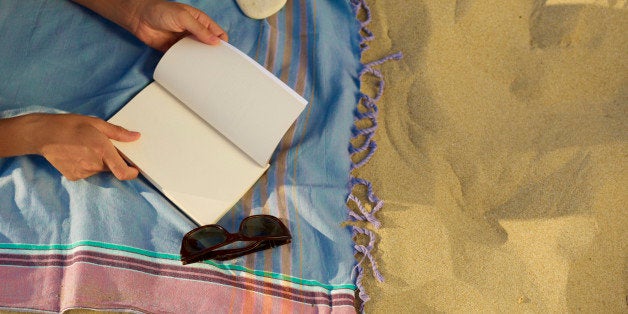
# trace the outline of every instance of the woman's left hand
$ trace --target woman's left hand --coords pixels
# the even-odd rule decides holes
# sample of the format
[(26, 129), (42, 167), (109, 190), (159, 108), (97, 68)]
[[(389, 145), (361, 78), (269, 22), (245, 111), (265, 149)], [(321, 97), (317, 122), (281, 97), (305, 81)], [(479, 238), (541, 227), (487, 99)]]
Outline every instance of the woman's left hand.
[(202, 11), (185, 4), (160, 0), (73, 0), (128, 30), (149, 46), (164, 52), (181, 38), (188, 35), (195, 35), (201, 42), (214, 45), (219, 43), (221, 39), (227, 42), (228, 38), (226, 33), (218, 24)]
[(135, 14), (133, 23), (130, 27), (130, 31), (137, 37), (149, 46), (162, 51), (166, 50), (181, 38), (189, 34), (196, 36), (202, 42), (209, 44), (217, 44), (222, 40), (227, 41), (228, 37), (226, 33), (219, 25), (203, 12), (189, 5), (173, 2), (148, 0), (150, 1), (142, 1), (139, 5), (138, 10)]

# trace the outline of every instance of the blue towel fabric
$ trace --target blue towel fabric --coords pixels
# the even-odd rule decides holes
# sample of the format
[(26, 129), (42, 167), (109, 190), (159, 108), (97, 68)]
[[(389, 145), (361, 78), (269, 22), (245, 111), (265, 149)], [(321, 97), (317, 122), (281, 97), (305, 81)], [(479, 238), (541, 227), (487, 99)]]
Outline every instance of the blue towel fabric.
[[(275, 151), (269, 171), (219, 223), (234, 232), (244, 216), (265, 213), (277, 216), (287, 221), (294, 238), (292, 244), (240, 258), (226, 263), (206, 262), (203, 267), (225, 271), (235, 281), (250, 280), (250, 276), (286, 281), (291, 286), (303, 285), (323, 289), (328, 296), (347, 290), (351, 293), (355, 288), (355, 262), (351, 232), (341, 223), (347, 219), (346, 199), (348, 194), (350, 162), (348, 147), (359, 90), (359, 27), (350, 4), (345, 1), (291, 1), (277, 14), (265, 20), (252, 20), (243, 15), (234, 1), (187, 1), (192, 5), (208, 13), (229, 33), (231, 43), (267, 68), (308, 100), (309, 105)], [(73, 113), (109, 118), (153, 79), (152, 75), (161, 53), (147, 47), (126, 31), (92, 12), (69, 1), (41, 1), (27, 0), (0, 2), (0, 104), (0, 117), (9, 117), (32, 112)], [(155, 259), (154, 263), (171, 263), (177, 259), (182, 236), (196, 226), (143, 179), (121, 182), (108, 172), (74, 182), (68, 181), (41, 156), (0, 157), (0, 270), (10, 264), (1, 258), (13, 254), (68, 254), (82, 248), (111, 250), (111, 254), (138, 254)], [(73, 307), (98, 307), (107, 302), (98, 298), (93, 304), (59, 300), (57, 307), (36, 309), (57, 311)], [(19, 304), (9, 297), (0, 298), (0, 308), (27, 308), (36, 302), (23, 295)], [(14, 289), (46, 289), (62, 283), (52, 280), (33, 287), (32, 282), (10, 281)], [(147, 309), (139, 305), (121, 302), (117, 308)], [(37, 267), (62, 267), (57, 264)], [(32, 299), (40, 292), (31, 292)]]

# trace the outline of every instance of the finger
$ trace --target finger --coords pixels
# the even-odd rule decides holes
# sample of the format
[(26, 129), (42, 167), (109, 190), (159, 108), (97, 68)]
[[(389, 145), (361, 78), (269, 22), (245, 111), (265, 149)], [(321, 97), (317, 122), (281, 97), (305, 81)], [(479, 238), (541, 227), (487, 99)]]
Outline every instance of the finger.
[(76, 167), (77, 171), (89, 173), (96, 173), (106, 171), (108, 170), (107, 166), (103, 163), (102, 159), (95, 157), (94, 158), (88, 161), (89, 160), (81, 160), (75, 163), (78, 167)]
[(82, 179), (82, 178), (78, 176), (70, 175), (69, 174), (67, 175), (62, 173), (63, 176), (68, 180), (73, 182)]
[(77, 181), (83, 179), (85, 179), (99, 173), (100, 171), (83, 171), (81, 172), (76, 174), (74, 180), (67, 178), (71, 181)]
[(140, 136), (140, 132), (130, 131), (123, 127), (109, 123), (100, 119), (96, 119), (93, 125), (98, 130), (109, 138), (117, 141), (124, 142), (129, 142), (137, 140)]
[(222, 40), (226, 42), (229, 40), (228, 35), (219, 25), (214, 22), (211, 25), (210, 23), (210, 27), (219, 29), (217, 30), (219, 31), (214, 31), (215, 35), (217, 33), (219, 34), (217, 36)]
[(213, 20), (208, 16), (203, 14), (204, 15), (197, 18), (201, 24), (202, 24), (214, 34), (224, 41), (228, 41), (228, 36), (227, 32), (223, 29)]
[(114, 176), (120, 180), (130, 180), (136, 178), (140, 172), (136, 168), (129, 166), (122, 158), (118, 152), (112, 144), (105, 152), (103, 158), (103, 162), (114, 175)]
[(198, 38), (201, 42), (212, 45), (217, 45), (221, 40), (208, 29), (206, 28), (199, 22), (190, 15), (185, 15), (181, 22), (183, 27), (190, 33)]
[(186, 6), (184, 7), (189, 14), (182, 15), (182, 19), (183, 27), (189, 32), (197, 37), (202, 42), (213, 45), (219, 43), (221, 39), (227, 41), (228, 37), (225, 31), (207, 15), (203, 12), (192, 7)]
[(83, 158), (75, 149), (72, 153), (74, 158), (69, 158), (66, 156), (59, 156), (55, 154), (49, 155), (44, 155), (44, 156), (52, 166), (56, 169), (67, 179), (71, 181), (75, 181), (86, 178), (100, 172), (107, 170), (106, 166), (102, 163), (102, 159), (97, 157), (95, 158)]
[(61, 173), (67, 180), (72, 181), (76, 181), (87, 178), (96, 174), (103, 171), (93, 171), (82, 169), (83, 170), (77, 169), (72, 169), (65, 171), (60, 171)]
[(76, 169), (67, 169), (63, 167), (57, 165), (53, 165), (67, 180), (72, 181), (76, 181), (80, 179), (81, 179), (81, 177)]

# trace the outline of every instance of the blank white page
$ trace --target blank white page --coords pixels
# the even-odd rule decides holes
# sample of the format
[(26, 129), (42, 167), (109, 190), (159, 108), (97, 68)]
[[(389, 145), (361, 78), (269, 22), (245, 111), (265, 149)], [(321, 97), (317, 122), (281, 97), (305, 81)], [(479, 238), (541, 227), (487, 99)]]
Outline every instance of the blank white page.
[(188, 37), (181, 40), (168, 50), (159, 63), (153, 77), (171, 93), (261, 165), (267, 164), (274, 150), (282, 137), (308, 103), (295, 92), (245, 54), (225, 42), (213, 46), (207, 45)]
[(135, 142), (123, 143), (114, 141), (114, 144), (125, 157), (140, 168), (141, 173), (185, 213), (201, 225), (215, 223), (230, 209), (267, 169), (268, 165), (260, 166), (232, 143), (215, 130), (157, 83), (151, 83), (108, 121), (141, 133), (141, 138)]

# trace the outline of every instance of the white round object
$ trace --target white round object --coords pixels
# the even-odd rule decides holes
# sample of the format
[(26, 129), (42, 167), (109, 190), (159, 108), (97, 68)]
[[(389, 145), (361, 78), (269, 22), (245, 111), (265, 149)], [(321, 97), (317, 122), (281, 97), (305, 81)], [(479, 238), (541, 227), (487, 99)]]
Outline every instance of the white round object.
[(286, 3), (287, 0), (236, 0), (236, 2), (245, 15), (251, 18), (256, 19), (263, 19), (272, 15), (279, 11)]

